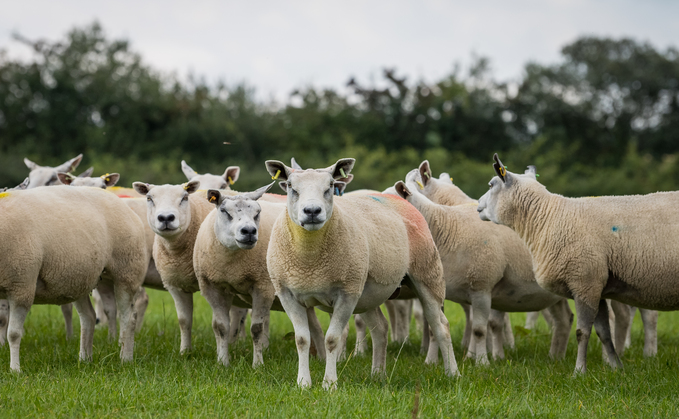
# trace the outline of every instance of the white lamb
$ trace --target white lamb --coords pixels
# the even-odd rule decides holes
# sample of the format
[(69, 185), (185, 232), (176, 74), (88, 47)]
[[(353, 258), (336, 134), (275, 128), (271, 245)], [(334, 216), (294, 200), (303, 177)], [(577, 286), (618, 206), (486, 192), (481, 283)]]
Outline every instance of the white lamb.
[(508, 172), (496, 154), (494, 168), (497, 174), (490, 182), (490, 190), (480, 199), (478, 209), (481, 219), (508, 226), (517, 232), (530, 248), (537, 281), (544, 288), (561, 296), (574, 299), (577, 317), (578, 354), (575, 373), (586, 372), (586, 353), (593, 323), (607, 352), (609, 364), (614, 368), (621, 365), (611, 338), (606, 298), (617, 300), (634, 306), (657, 310), (679, 310), (679, 277), (676, 270), (679, 265), (679, 252), (673, 251), (679, 244), (679, 192), (667, 192), (630, 196), (613, 196), (594, 198), (568, 198), (551, 193), (533, 177), (521, 176)]
[(147, 255), (140, 221), (122, 201), (110, 194), (95, 188), (72, 188), (64, 186), (37, 189), (0, 193), (0, 233), (4, 239), (0, 244), (0, 297), (9, 300), (9, 315), (8, 337), (10, 348), (10, 369), (20, 371), (19, 351), (25, 317), (33, 304), (63, 304), (74, 302), (80, 316), (81, 326), (80, 359), (91, 360), (95, 315), (89, 297), (90, 292), (100, 281), (114, 284), (121, 321), (121, 357), (123, 361), (132, 360), (133, 354), (135, 320), (132, 305), (136, 293), (143, 280)]
[(335, 388), (337, 379), (336, 363), (342, 333), (352, 313), (360, 313), (370, 328), (373, 339), (373, 374), (384, 374), (386, 365), (387, 322), (379, 308), (399, 287), (405, 274), (409, 275), (405, 283), (417, 293), (423, 303), (424, 311), (443, 354), (445, 370), (448, 375), (459, 375), (452, 347), (447, 320), (442, 312), (445, 290), (440, 259), (432, 238), (421, 215), (407, 202), (397, 197), (381, 194), (362, 196), (333, 197), (335, 179), (346, 177), (354, 165), (354, 159), (342, 159), (327, 169), (297, 171), (278, 161), (266, 161), (266, 168), (273, 178), (282, 180), (284, 189), (288, 192), (286, 209), (275, 222), (268, 247), (267, 264), (276, 293), (293, 324), (299, 359), (297, 383), (302, 386), (311, 386), (309, 366), (310, 333), (308, 325), (307, 309), (316, 306), (333, 314), (325, 339), (326, 361), (324, 388)]

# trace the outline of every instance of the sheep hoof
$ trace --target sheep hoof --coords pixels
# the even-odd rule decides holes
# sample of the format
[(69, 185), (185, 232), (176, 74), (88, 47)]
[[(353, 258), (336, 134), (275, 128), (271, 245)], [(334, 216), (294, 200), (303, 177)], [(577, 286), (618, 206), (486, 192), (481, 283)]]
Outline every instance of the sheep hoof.
[(325, 381), (324, 380), (323, 385), (324, 390), (330, 391), (334, 391), (337, 390), (337, 385), (336, 381)]

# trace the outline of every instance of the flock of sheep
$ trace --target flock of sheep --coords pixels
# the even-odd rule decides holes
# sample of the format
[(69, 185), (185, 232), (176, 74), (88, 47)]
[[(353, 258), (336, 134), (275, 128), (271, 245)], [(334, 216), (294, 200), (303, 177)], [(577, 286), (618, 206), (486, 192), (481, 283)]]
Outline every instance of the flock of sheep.
[[(638, 196), (567, 198), (549, 192), (537, 180), (533, 165), (523, 174), (509, 173), (496, 155), (490, 189), (478, 202), (465, 195), (445, 172), (437, 179), (426, 161), (384, 192), (361, 190), (344, 193), (355, 159), (341, 159), (328, 168), (303, 170), (293, 159), (290, 167), (279, 161), (266, 161), (266, 169), (275, 181), (252, 192), (236, 192), (230, 188), (238, 180), (240, 168), (228, 167), (223, 175), (198, 174), (182, 160), (182, 169), (189, 181), (181, 185), (153, 185), (135, 181), (133, 189), (115, 187), (119, 174), (91, 177), (91, 169), (76, 177), (71, 174), (82, 160), (82, 154), (56, 167), (44, 167), (25, 159), (31, 174), (20, 186), (0, 192), (0, 255), (0, 337), (0, 344), (10, 343), (10, 369), (20, 371), (19, 349), (25, 317), (33, 304), (61, 304), (68, 338), (72, 335), (71, 302), (76, 306), (81, 322), (80, 359), (91, 360), (95, 323), (108, 323), (109, 340), (120, 339), (122, 361), (133, 360), (134, 333), (141, 328), (148, 301), (144, 286), (169, 291), (174, 300), (181, 334), (180, 352), (190, 351), (194, 293), (199, 291), (212, 307), (218, 362), (229, 365), (228, 345), (243, 336), (246, 317), (250, 309), (254, 368), (264, 362), (263, 352), (269, 345), (269, 310), (285, 311), (293, 324), (299, 359), (297, 384), (310, 387), (309, 357), (314, 345), (316, 356), (326, 361), (323, 388), (335, 388), (337, 379), (336, 362), (345, 355), (349, 319), (355, 313), (357, 353), (366, 352), (366, 329), (370, 330), (373, 349), (372, 374), (385, 374), (389, 325), (379, 306), (386, 303), (394, 341), (407, 339), (411, 313), (420, 311), (423, 331), (422, 350), (426, 363), (436, 363), (441, 353), (446, 375), (458, 375), (448, 322), (442, 310), (444, 299), (461, 304), (467, 317), (462, 345), (468, 357), (487, 365), (489, 349), (496, 360), (504, 358), (504, 346), (515, 344), (507, 312), (530, 312), (528, 326), (541, 311), (553, 329), (550, 357), (564, 358), (573, 318), (567, 299), (576, 301), (578, 352), (576, 373), (585, 372), (587, 347), (593, 323), (611, 367), (619, 366), (635, 310), (639, 306), (644, 324), (646, 357), (657, 352), (657, 311), (679, 309), (678, 253), (671, 250), (679, 243), (679, 224), (671, 214), (679, 212), (679, 191)], [(324, 334), (314, 308), (331, 313), (330, 327)], [(266, 193), (277, 180), (287, 195)]]

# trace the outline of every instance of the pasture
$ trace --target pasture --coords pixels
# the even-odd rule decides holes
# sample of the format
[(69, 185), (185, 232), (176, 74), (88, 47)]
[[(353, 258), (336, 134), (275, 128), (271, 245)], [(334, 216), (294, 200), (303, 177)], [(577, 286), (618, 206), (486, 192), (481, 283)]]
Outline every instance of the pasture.
[[(643, 331), (638, 313), (633, 326), (633, 343), (623, 356), (624, 370), (614, 371), (602, 363), (600, 342), (594, 337), (589, 347), (588, 374), (572, 378), (577, 348), (573, 326), (565, 361), (553, 362), (548, 357), (550, 335), (546, 323), (540, 318), (537, 330), (529, 331), (522, 328), (525, 317), (523, 313), (511, 314), (516, 338), (516, 350), (506, 350), (506, 361), (491, 361), (490, 367), (476, 367), (471, 360), (463, 360), (460, 350), (464, 317), (460, 307), (447, 301), (445, 311), (450, 321), (454, 348), (462, 377), (455, 379), (446, 378), (442, 365), (427, 366), (419, 352), (420, 333), (411, 326), (410, 345), (389, 344), (386, 378), (370, 378), (371, 356), (353, 357), (338, 364), (338, 390), (326, 393), (321, 387), (324, 365), (315, 359), (311, 359), (312, 389), (304, 390), (296, 387), (297, 352), (290, 334), (292, 326), (285, 313), (272, 312), (270, 346), (264, 355), (265, 366), (252, 370), (252, 342), (249, 336), (230, 347), (232, 365), (227, 369), (217, 363), (210, 308), (201, 295), (194, 295), (195, 307), (193, 350), (188, 356), (179, 356), (179, 330), (174, 305), (170, 293), (148, 290), (150, 301), (143, 329), (135, 339), (135, 361), (124, 365), (120, 362), (118, 344), (107, 343), (105, 330), (96, 330), (93, 363), (78, 363), (79, 322), (74, 315), (75, 339), (66, 342), (61, 312), (58, 306), (34, 306), (27, 319), (21, 347), (22, 374), (9, 372), (9, 346), (0, 347), (0, 378), (3, 390), (0, 394), (0, 411), (7, 417), (43, 416), (108, 417), (130, 416), (209, 417), (419, 417), (612, 417), (676, 417), (679, 413), (675, 396), (679, 393), (678, 313), (660, 313), (658, 325), (658, 357), (643, 359)], [(356, 339), (352, 325), (348, 345), (348, 355)], [(328, 315), (318, 312), (324, 328), (328, 326)]]

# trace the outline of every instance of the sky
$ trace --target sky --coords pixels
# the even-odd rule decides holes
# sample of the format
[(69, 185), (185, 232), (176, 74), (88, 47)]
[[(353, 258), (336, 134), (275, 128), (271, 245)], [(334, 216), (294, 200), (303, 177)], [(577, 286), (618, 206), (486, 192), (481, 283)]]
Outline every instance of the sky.
[(561, 47), (584, 35), (637, 38), (663, 50), (670, 46), (679, 46), (679, 2), (666, 0), (478, 0), (474, 1), (406, 0), (279, 1), (273, 0), (225, 1), (127, 0), (106, 1), (95, 0), (0, 0), (0, 49), (5, 49), (10, 57), (25, 58), (30, 56), (29, 49), (11, 38), (15, 31), (30, 39), (60, 40), (73, 26), (84, 26), (99, 20), (109, 38), (124, 38), (130, 41), (133, 50), (140, 52), (147, 63), (159, 70), (184, 78), (190, 73), (204, 78), (211, 84), (221, 80), (230, 85), (244, 81), (256, 88), (259, 96), (284, 100), (293, 89), (310, 85), (343, 89), (350, 76), (365, 84), (379, 80), (384, 67), (394, 68), (411, 80), (436, 81), (451, 73), (456, 63), (466, 67), (475, 55), (490, 58), (494, 79), (510, 82), (519, 80), (525, 63), (535, 61), (545, 64), (559, 62)]

